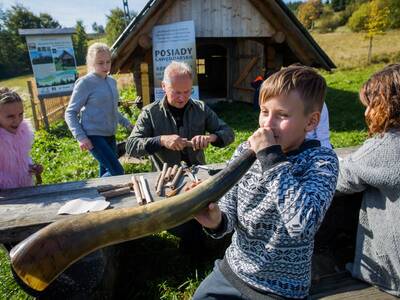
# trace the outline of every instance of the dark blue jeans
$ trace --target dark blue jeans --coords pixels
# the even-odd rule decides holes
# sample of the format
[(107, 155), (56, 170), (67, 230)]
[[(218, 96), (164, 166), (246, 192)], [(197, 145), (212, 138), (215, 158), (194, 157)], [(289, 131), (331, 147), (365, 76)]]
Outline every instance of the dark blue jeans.
[(93, 149), (89, 151), (99, 163), (99, 173), (100, 177), (122, 175), (124, 174), (124, 170), (122, 166), (118, 160), (117, 153), (117, 148), (116, 143), (115, 136), (88, 136), (88, 137), (92, 143)]

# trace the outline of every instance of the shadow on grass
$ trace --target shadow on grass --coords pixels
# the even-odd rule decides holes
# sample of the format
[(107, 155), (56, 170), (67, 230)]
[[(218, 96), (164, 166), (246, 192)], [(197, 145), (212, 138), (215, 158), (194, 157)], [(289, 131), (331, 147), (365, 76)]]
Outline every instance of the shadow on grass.
[(212, 108), (222, 120), (224, 120), (229, 126), (237, 131), (254, 131), (258, 126), (258, 120), (259, 112), (254, 110), (251, 104), (240, 102), (226, 103), (228, 102), (220, 102), (212, 106)]
[(326, 99), (327, 104), (329, 112), (330, 122), (330, 130), (339, 132), (342, 131), (353, 131), (355, 130), (360, 131), (366, 129), (364, 118), (364, 113), (365, 109), (359, 100), (358, 93), (342, 90), (332, 88), (328, 88)]
[[(184, 254), (178, 248), (178, 240), (169, 234), (162, 234), (162, 236), (155, 235), (137, 240), (124, 243), (116, 246), (119, 260), (119, 267), (117, 281), (114, 291), (116, 299), (161, 299), (171, 299), (175, 295), (179, 293), (181, 298), (186, 289), (193, 289), (186, 293), (189, 298), (198, 284), (212, 269), (214, 260), (222, 257), (230, 239), (225, 239), (216, 241), (208, 239), (206, 249), (201, 249), (196, 256)], [(191, 286), (185, 286), (185, 282), (190, 282)], [(195, 282), (197, 277), (199, 282)]]

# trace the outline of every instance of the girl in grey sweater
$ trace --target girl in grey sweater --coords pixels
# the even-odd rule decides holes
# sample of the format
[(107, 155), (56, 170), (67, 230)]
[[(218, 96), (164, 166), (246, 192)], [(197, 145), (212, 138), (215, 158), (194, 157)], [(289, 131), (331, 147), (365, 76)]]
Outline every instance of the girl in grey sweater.
[(363, 199), (360, 211), (355, 258), (354, 263), (347, 266), (353, 276), (372, 284), (387, 292), (396, 296), (400, 296), (400, 169), (400, 64), (391, 65), (376, 73), (362, 86), (360, 93), (360, 100), (366, 108), (365, 117), (370, 137), (357, 151), (340, 162), (340, 170), (337, 188), (338, 192), (347, 193), (363, 192)]
[(87, 58), (88, 74), (77, 80), (67, 109), (65, 113), (65, 119), (73, 135), (77, 140), (82, 150), (89, 150), (94, 157), (99, 161), (100, 167), (100, 176), (111, 176), (124, 174), (124, 170), (118, 160), (117, 153), (115, 135), (118, 123), (131, 130), (133, 127), (129, 121), (121, 115), (118, 109), (118, 103), (119, 97), (116, 82), (113, 78), (108, 75), (111, 67), (111, 53), (107, 45), (100, 43), (95, 43), (88, 48)]

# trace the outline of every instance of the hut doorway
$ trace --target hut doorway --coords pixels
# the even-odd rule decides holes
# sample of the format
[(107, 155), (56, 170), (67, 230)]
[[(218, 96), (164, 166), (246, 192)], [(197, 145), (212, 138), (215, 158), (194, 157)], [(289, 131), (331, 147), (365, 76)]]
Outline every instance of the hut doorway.
[(227, 94), (227, 49), (223, 46), (212, 44), (202, 44), (197, 49), (197, 71), (200, 99), (215, 99), (226, 98)]

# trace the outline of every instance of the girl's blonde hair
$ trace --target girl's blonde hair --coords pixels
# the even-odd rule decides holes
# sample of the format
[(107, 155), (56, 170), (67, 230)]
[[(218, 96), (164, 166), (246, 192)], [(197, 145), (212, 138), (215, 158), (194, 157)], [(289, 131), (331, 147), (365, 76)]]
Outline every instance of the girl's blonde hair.
[(22, 99), (17, 92), (6, 87), (0, 87), (0, 105), (10, 103), (18, 102), (22, 102)]
[(369, 109), (365, 117), (368, 128), (369, 136), (386, 132), (390, 129), (395, 128), (400, 129), (400, 64), (392, 64), (377, 72), (370, 77), (370, 78), (362, 87), (359, 94), (361, 103)]
[(94, 66), (96, 55), (100, 52), (108, 53), (110, 56), (111, 58), (111, 53), (110, 49), (106, 44), (97, 42), (93, 44), (88, 48), (88, 49), (86, 57), (86, 62), (89, 73), (90, 72), (94, 71)]

